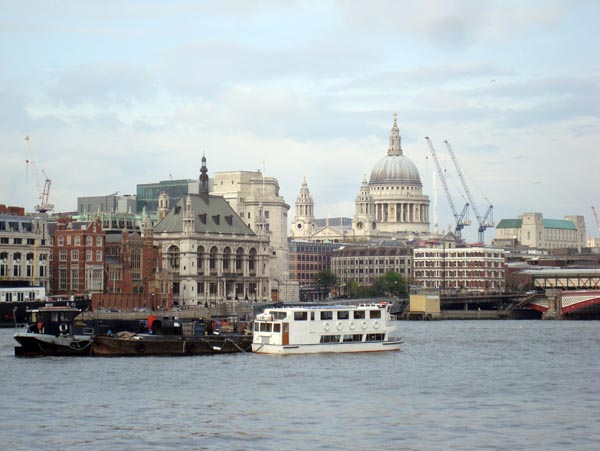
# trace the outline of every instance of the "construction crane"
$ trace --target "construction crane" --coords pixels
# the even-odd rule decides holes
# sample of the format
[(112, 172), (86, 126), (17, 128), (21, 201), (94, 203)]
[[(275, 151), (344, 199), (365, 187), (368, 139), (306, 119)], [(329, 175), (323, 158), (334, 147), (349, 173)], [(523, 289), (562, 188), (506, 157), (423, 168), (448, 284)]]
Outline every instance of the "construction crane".
[(591, 208), (593, 212), (596, 224), (597, 227), (600, 232), (600, 220), (598, 216), (597, 212), (594, 206), (591, 207)]
[(427, 141), (430, 150), (437, 170), (438, 176), (442, 184), (444, 190), (453, 215), (456, 221), (455, 230), (455, 238), (457, 243), (462, 242), (462, 229), (467, 225), (472, 224), (468, 217), (469, 203), (465, 203), (462, 212), (458, 214), (447, 185), (446, 180), (432, 143), (429, 137), (424, 137)]
[(39, 200), (39, 204), (34, 206), (34, 210), (40, 213), (45, 213), (54, 209), (54, 205), (49, 203), (49, 197), (51, 184), (51, 180), (43, 169), (41, 171), (44, 176), (44, 184), (42, 189), (41, 185), (37, 165), (34, 160), (30, 158), (31, 153), (30, 144), (30, 137), (26, 135), (25, 140), (27, 144), (27, 154), (28, 158), (25, 163), (32, 167), (33, 174), (36, 180), (36, 187)]
[(465, 179), (455, 154), (449, 142), (446, 139), (444, 142), (453, 161), (455, 167), (460, 179), (469, 203), (475, 215), (479, 225), (478, 232), (478, 241), (480, 244), (484, 244), (484, 235), (486, 228), (492, 227), (494, 226), (493, 217), (493, 205), (490, 204), (486, 213), (482, 218), (472, 196)]

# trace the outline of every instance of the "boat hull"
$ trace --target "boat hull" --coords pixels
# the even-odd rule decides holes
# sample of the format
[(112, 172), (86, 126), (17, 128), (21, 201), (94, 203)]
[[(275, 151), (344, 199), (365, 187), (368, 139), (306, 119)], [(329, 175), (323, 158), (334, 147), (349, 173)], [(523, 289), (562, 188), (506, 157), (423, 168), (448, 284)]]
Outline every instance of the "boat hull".
[(20, 346), (14, 347), (15, 356), (23, 357), (48, 356), (90, 356), (92, 337), (90, 336), (80, 335), (56, 336), (44, 334), (26, 333), (17, 333), (14, 337)]
[(362, 342), (352, 343), (339, 343), (288, 345), (276, 345), (257, 343), (252, 343), (252, 352), (260, 354), (277, 354), (281, 355), (294, 354), (338, 353), (376, 352), (389, 351), (399, 351), (401, 346), (402, 341), (396, 339), (395, 341), (379, 342), (372, 342), (366, 343)]
[(92, 344), (92, 355), (97, 356), (179, 356), (221, 354), (247, 352), (251, 351), (251, 336), (234, 335), (230, 336), (166, 336), (137, 335), (127, 338), (100, 336), (95, 338)]

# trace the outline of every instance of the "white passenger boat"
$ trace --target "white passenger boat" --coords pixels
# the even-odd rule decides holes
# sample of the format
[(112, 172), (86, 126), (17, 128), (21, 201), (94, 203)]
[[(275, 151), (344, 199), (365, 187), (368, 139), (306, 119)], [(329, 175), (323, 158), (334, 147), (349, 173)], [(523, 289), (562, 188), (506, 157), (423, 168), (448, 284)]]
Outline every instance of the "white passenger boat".
[(252, 350), (257, 353), (272, 354), (291, 354), (387, 351), (400, 349), (401, 340), (395, 336), (397, 320), (390, 313), (391, 304), (382, 303), (354, 306), (325, 306), (269, 308), (257, 316), (254, 323)]

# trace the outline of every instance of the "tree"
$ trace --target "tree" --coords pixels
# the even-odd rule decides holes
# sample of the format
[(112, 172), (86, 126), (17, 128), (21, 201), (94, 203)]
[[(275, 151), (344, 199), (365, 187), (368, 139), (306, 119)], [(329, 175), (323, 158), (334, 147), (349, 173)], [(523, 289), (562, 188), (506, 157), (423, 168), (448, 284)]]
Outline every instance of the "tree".
[(407, 285), (404, 277), (398, 273), (393, 271), (389, 271), (382, 276), (377, 279), (373, 285), (374, 290), (376, 291), (378, 295), (392, 294), (399, 297), (406, 294), (406, 289)]
[(313, 280), (314, 280), (315, 284), (321, 288), (324, 288), (328, 293), (332, 289), (336, 287), (338, 283), (337, 277), (334, 273), (329, 270), (323, 270), (316, 274)]

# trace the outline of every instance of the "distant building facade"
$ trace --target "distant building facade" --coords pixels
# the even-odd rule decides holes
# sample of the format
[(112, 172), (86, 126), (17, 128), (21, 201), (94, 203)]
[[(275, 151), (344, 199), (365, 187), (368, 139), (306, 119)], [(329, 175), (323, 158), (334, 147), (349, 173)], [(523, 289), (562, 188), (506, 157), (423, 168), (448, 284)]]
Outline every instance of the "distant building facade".
[(80, 215), (104, 213), (112, 214), (117, 213), (127, 214), (128, 213), (136, 213), (136, 195), (120, 195), (118, 193), (102, 196), (94, 196), (78, 197), (77, 202), (77, 211)]
[(304, 301), (321, 299), (325, 292), (320, 290), (315, 283), (315, 278), (320, 271), (331, 270), (331, 257), (333, 252), (340, 247), (340, 243), (324, 243), (290, 239), (289, 244), (290, 256), (289, 271), (291, 279), (295, 281), (299, 284), (300, 300)]
[(563, 220), (549, 219), (544, 219), (542, 213), (526, 213), (515, 219), (502, 219), (496, 227), (496, 236), (492, 244), (498, 246), (507, 243), (512, 243), (533, 248), (546, 249), (572, 248), (580, 250), (586, 245), (586, 230), (584, 217), (575, 215), (565, 216)]
[(17, 207), (6, 207), (0, 204), (0, 285), (9, 286), (27, 285), (44, 287), (47, 291), (50, 287), (50, 275), (51, 239), (46, 218), (38, 216), (25, 216), (24, 209)]
[(403, 276), (406, 280), (410, 280), (412, 273), (412, 252), (405, 242), (400, 240), (374, 240), (368, 243), (344, 245), (333, 252), (331, 260), (331, 268), (338, 278), (338, 283), (345, 285), (354, 280), (363, 286), (372, 285), (376, 279), (391, 271), (395, 272)]
[(165, 192), (169, 197), (171, 205), (175, 205), (183, 196), (189, 193), (198, 193), (198, 181), (190, 179), (180, 179), (178, 180), (172, 180), (160, 181), (155, 183), (139, 184), (136, 187), (136, 208), (134, 212), (141, 213), (145, 210), (148, 214), (157, 212), (159, 196)]
[(423, 287), (453, 291), (470, 291), (477, 292), (500, 291), (504, 289), (505, 269), (505, 263), (504, 250), (484, 247), (460, 248), (428, 247), (430, 248), (417, 248), (413, 250), (414, 283)]

